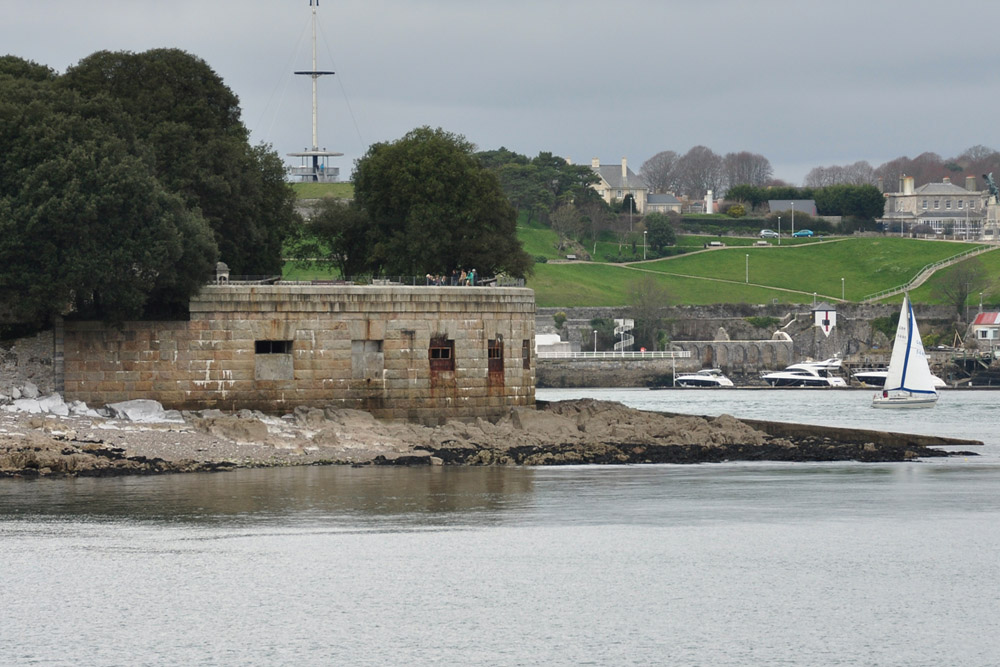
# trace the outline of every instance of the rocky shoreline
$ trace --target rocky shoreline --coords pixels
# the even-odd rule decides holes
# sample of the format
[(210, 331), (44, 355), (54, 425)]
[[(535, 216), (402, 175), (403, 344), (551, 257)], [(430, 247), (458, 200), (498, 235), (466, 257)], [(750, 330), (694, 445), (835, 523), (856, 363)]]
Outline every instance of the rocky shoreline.
[(163, 413), (162, 420), (128, 417), (125, 411), (108, 418), (90, 409), (71, 415), (29, 414), (13, 411), (0, 411), (0, 478), (142, 475), (187, 472), (215, 472), (235, 469), (299, 465), (519, 465), (698, 463), (733, 461), (843, 461), (888, 462), (954, 455), (971, 456), (975, 452), (943, 450), (937, 446), (975, 446), (978, 442), (743, 420), (724, 415), (715, 418), (642, 412), (617, 403), (584, 399), (540, 404), (537, 409), (518, 408), (495, 424), (480, 420), (475, 423), (453, 422), (437, 427), (380, 422), (367, 413), (351, 410), (301, 408), (280, 418), (249, 411), (228, 414), (215, 410), (186, 413)]

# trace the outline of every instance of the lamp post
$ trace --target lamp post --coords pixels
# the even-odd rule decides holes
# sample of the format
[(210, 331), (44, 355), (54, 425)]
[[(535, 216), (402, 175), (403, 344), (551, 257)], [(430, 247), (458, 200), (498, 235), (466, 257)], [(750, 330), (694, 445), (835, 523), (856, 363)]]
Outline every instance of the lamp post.
[(780, 228), (780, 224), (781, 216), (777, 216), (778, 224), (778, 244), (780, 247), (781, 243)]
[(645, 261), (646, 257), (646, 253), (647, 235), (647, 230), (644, 230), (643, 235), (643, 258)]
[(746, 254), (746, 268), (745, 283), (748, 284), (749, 280), (749, 254)]
[(841, 280), (842, 284), (842, 301), (846, 300), (845, 299), (845, 280), (842, 276)]
[(593, 330), (594, 344), (594, 351), (596, 355), (597, 349), (597, 330)]
[(980, 299), (979, 300), (979, 313), (981, 314), (983, 311), (983, 292), (980, 292), (979, 295)]
[(791, 233), (793, 237), (794, 235), (794, 201), (792, 201), (791, 204)]

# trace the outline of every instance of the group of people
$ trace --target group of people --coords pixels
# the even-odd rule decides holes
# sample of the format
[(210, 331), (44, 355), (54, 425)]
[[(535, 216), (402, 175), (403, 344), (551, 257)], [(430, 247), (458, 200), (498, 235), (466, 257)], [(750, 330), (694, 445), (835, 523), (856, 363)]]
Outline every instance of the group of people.
[(436, 276), (428, 273), (426, 276), (427, 285), (444, 286), (476, 286), (477, 277), (476, 270), (473, 268), (467, 272), (464, 270), (454, 269), (449, 276), (441, 275)]

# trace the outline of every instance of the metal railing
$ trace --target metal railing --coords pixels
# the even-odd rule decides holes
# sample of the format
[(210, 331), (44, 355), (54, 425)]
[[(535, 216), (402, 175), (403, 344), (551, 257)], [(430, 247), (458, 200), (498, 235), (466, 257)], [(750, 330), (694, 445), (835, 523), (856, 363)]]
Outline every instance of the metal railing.
[(688, 351), (678, 350), (670, 350), (666, 351), (609, 351), (587, 352), (540, 352), (536, 353), (536, 359), (573, 359), (577, 360), (616, 359), (627, 359), (690, 358), (692, 353)]
[(979, 246), (924, 266), (911, 280), (903, 285), (881, 291), (867, 296), (862, 299), (863, 302), (876, 301), (886, 297), (895, 295), (912, 288), (925, 278), (925, 274), (931, 273), (937, 269), (954, 263), (963, 259), (995, 249), (993, 246)]
[(438, 286), (449, 287), (454, 286), (495, 287), (524, 287), (526, 281), (522, 278), (503, 277), (477, 278), (474, 283), (462, 282), (453, 283), (448, 276), (441, 279), (429, 278), (425, 276), (359, 276), (340, 278), (305, 280), (284, 280), (279, 276), (232, 275), (227, 278), (214, 278), (210, 284), (257, 285), (271, 284), (292, 285), (332, 285), (355, 286)]

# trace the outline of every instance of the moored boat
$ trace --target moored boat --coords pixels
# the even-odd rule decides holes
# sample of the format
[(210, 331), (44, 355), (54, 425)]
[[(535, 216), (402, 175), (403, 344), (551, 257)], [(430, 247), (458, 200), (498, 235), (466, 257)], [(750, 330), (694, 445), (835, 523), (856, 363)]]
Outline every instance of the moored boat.
[(733, 387), (734, 383), (729, 378), (724, 375), (720, 369), (713, 368), (700, 370), (695, 373), (680, 374), (675, 377), (674, 382), (676, 386), (688, 388), (694, 387), (707, 388)]
[(780, 371), (765, 372), (760, 377), (772, 387), (847, 387), (846, 381), (836, 373), (841, 363), (840, 359), (831, 358), (820, 362), (809, 361), (793, 364)]

